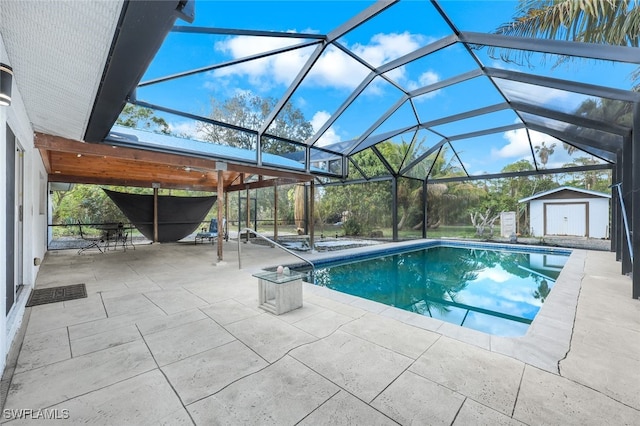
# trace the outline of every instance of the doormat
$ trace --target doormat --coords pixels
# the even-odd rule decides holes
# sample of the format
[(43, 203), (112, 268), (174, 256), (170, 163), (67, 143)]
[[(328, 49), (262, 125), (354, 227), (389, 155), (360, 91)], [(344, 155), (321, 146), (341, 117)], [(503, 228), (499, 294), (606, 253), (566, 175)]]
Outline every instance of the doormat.
[(86, 288), (84, 283), (71, 285), (47, 288), (37, 289), (32, 292), (28, 301), (25, 307), (59, 302), (83, 298), (87, 298)]

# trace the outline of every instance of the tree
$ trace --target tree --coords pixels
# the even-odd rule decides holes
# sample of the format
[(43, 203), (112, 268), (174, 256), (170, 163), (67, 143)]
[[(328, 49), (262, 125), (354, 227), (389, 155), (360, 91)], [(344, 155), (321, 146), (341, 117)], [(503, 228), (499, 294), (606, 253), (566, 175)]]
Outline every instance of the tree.
[[(509, 179), (506, 179), (509, 187), (510, 196), (515, 199), (519, 199), (522, 194), (531, 195), (533, 194), (526, 194), (526, 184), (529, 182), (529, 178), (526, 176), (521, 176)], [(524, 159), (508, 165), (503, 168), (502, 171), (507, 173), (512, 172), (531, 171), (534, 170), (534, 166), (527, 160)]]
[[(461, 181), (443, 184), (433, 183), (427, 184), (427, 213), (428, 227), (434, 228), (442, 224), (467, 223), (468, 210), (486, 196), (486, 191), (481, 187), (467, 182)], [(464, 170), (453, 161), (456, 157), (452, 155), (448, 158), (448, 146), (443, 146), (439, 153), (435, 158), (431, 167), (430, 178), (465, 176)]]
[(632, 126), (633, 114), (633, 103), (603, 98), (598, 100), (590, 99), (583, 101), (575, 112), (581, 116), (592, 119), (609, 123), (614, 123), (626, 126)]
[[(640, 4), (638, 0), (520, 0), (516, 14), (511, 22), (505, 23), (495, 31), (500, 34), (527, 37), (537, 37), (551, 39), (561, 39), (573, 41), (638, 47), (640, 36)], [(508, 61), (513, 60), (516, 51), (510, 50), (501, 50), (500, 57)], [(520, 51), (521, 58), (527, 60), (532, 53)], [(633, 76), (634, 81), (640, 78), (640, 70), (636, 70)], [(491, 49), (490, 54), (494, 53), (496, 49)], [(568, 60), (564, 56), (560, 61)]]
[[(224, 101), (212, 98), (209, 118), (230, 125), (226, 126), (210, 123), (198, 122), (196, 126), (198, 132), (205, 140), (213, 143), (251, 150), (257, 150), (257, 136), (255, 131), (259, 130), (279, 101), (274, 98), (263, 98), (249, 92), (239, 92), (235, 96)], [(278, 155), (283, 155), (294, 152), (299, 149), (293, 144), (277, 138), (282, 138), (294, 141), (303, 142), (313, 134), (313, 127), (310, 122), (306, 120), (302, 111), (288, 102), (262, 137), (262, 152)], [(303, 228), (301, 212), (304, 202), (303, 191), (295, 190), (292, 202), (296, 207), (295, 212), (296, 227)], [(286, 197), (279, 196), (279, 216), (290, 214), (290, 208), (283, 208), (282, 203), (288, 201)], [(288, 194), (289, 189), (278, 189)], [(269, 207), (273, 208), (272, 201), (268, 201)]]
[(548, 283), (545, 279), (541, 280), (537, 288), (532, 294), (535, 299), (539, 299), (543, 304), (550, 293), (551, 289), (549, 288)]
[[(398, 225), (398, 230), (402, 230), (407, 222), (411, 222), (410, 226), (414, 227), (416, 222), (419, 221), (421, 226), (422, 196), (422, 182), (416, 179), (412, 179), (397, 177), (397, 201), (401, 216)], [(390, 173), (398, 173), (400, 169), (408, 159), (410, 160), (416, 158), (421, 151), (425, 140), (423, 139), (410, 144), (402, 139), (400, 143), (395, 143), (391, 141), (386, 141), (376, 145), (378, 150), (393, 169)]]
[(567, 168), (567, 175), (570, 179), (566, 181), (567, 185), (603, 192), (608, 192), (611, 181), (611, 170), (592, 170), (577, 172), (571, 172), (570, 168), (574, 167), (594, 165), (599, 163), (591, 157), (578, 157), (573, 162), (564, 164), (562, 168)]
[(491, 228), (491, 233), (493, 233), (493, 227), (495, 222), (500, 216), (500, 214), (494, 214), (491, 209), (487, 209), (484, 213), (477, 211), (470, 213), (471, 222), (476, 229), (476, 233), (481, 236), (484, 235), (485, 228), (488, 226)]
[[(529, 228), (527, 214), (527, 205), (518, 203), (518, 200), (535, 194), (542, 191), (556, 188), (560, 185), (549, 177), (545, 175), (530, 175), (496, 179), (485, 185), (487, 194), (478, 204), (478, 211), (484, 211), (489, 210), (493, 212), (512, 211), (516, 212), (518, 223), (518, 231), (525, 233)], [(536, 170), (532, 163), (523, 159), (507, 165), (500, 171), (505, 173)]]
[(503, 25), (498, 29), (497, 33), (529, 37), (540, 37), (552, 39), (562, 39), (582, 42), (621, 45), (639, 46), (638, 40), (640, 36), (640, 15), (639, 4), (637, 0), (585, 0), (581, 1), (569, 0), (521, 0), (517, 9), (517, 15), (512, 22)]
[[(593, 99), (588, 99), (582, 102), (578, 108), (573, 113), (584, 117), (606, 123), (614, 123), (629, 127), (632, 127), (633, 113), (633, 104), (630, 102), (602, 98), (597, 100)], [(571, 125), (566, 130), (567, 133), (575, 135), (580, 138), (592, 139), (597, 141), (602, 138), (602, 133), (594, 129), (576, 125)], [(578, 148), (568, 143), (563, 143), (563, 147), (570, 156), (579, 150)]]
[(125, 217), (119, 209), (108, 197), (101, 187), (96, 185), (77, 184), (64, 197), (59, 199), (59, 203), (53, 205), (53, 223), (60, 223), (73, 224), (79, 221), (83, 223), (101, 223), (126, 221)]
[(540, 145), (536, 145), (534, 148), (536, 153), (542, 164), (542, 168), (545, 168), (550, 156), (555, 152), (556, 143), (553, 143), (547, 146), (545, 142), (546, 141), (542, 141)]
[(63, 202), (66, 196), (72, 193), (71, 190), (73, 189), (72, 187), (67, 190), (57, 190), (51, 191), (51, 195), (52, 195), (51, 199), (53, 207), (52, 211), (53, 211), (52, 217), (51, 219), (51, 223), (56, 224), (60, 224), (60, 220), (65, 219), (61, 217), (61, 210), (55, 207), (62, 205)]
[(117, 120), (116, 123), (122, 126), (149, 130), (158, 133), (167, 134), (171, 134), (170, 126), (163, 118), (156, 116), (154, 111), (150, 108), (146, 108), (130, 104), (126, 104), (124, 108)]
[[(371, 182), (362, 184), (349, 184), (338, 186), (331, 186), (326, 189), (324, 201), (330, 203), (335, 214), (340, 214), (346, 211), (350, 212), (353, 219), (360, 223), (363, 234), (375, 227), (390, 223), (392, 202), (390, 182)], [(353, 155), (352, 160), (362, 171), (366, 177), (389, 176), (389, 172), (372, 149), (368, 148)], [(394, 145), (388, 141), (377, 145), (377, 149), (387, 150), (393, 147), (385, 147), (384, 144)], [(354, 171), (355, 167), (350, 168)]]
[(295, 225), (297, 229), (304, 229), (305, 209), (305, 195), (305, 188), (304, 184), (299, 184), (295, 186), (294, 195), (294, 211)]
[[(228, 127), (210, 123), (198, 123), (198, 132), (203, 134), (205, 139), (214, 143), (222, 144), (245, 149), (256, 149), (257, 143), (257, 137), (251, 130), (256, 131), (260, 129), (270, 113), (277, 104), (278, 100), (274, 98), (263, 98), (248, 92), (242, 92), (222, 102), (216, 99), (211, 99), (211, 111), (209, 115), (212, 119), (234, 126)], [(302, 111), (294, 107), (290, 102), (283, 109), (268, 129), (262, 141), (264, 151), (275, 154), (282, 154), (295, 151), (295, 146), (282, 140), (268, 137), (270, 135), (296, 141), (303, 142), (313, 134), (313, 127), (310, 122), (306, 120)], [(250, 131), (242, 131), (236, 127), (244, 128)]]

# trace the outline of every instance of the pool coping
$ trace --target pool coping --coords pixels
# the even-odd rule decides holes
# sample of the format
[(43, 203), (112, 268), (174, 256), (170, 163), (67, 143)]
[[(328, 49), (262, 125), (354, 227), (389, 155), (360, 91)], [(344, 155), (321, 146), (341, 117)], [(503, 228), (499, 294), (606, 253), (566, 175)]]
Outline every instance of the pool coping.
[(331, 259), (347, 258), (352, 259), (369, 256), (374, 253), (389, 254), (415, 247), (445, 246), (489, 248), (506, 248), (534, 252), (543, 252), (570, 253), (569, 257), (549, 295), (526, 332), (524, 336), (512, 337), (497, 336), (389, 306), (384, 304), (304, 282), (304, 291), (356, 307), (372, 313), (392, 318), (406, 324), (437, 333), (487, 350), (514, 358), (554, 374), (559, 374), (559, 362), (563, 360), (569, 351), (585, 264), (587, 250), (582, 249), (544, 248), (527, 245), (483, 242), (479, 243), (444, 240), (414, 240), (407, 242), (394, 243), (392, 247), (381, 248), (380, 246), (360, 247), (339, 252), (325, 253), (308, 256), (309, 260), (327, 262)]

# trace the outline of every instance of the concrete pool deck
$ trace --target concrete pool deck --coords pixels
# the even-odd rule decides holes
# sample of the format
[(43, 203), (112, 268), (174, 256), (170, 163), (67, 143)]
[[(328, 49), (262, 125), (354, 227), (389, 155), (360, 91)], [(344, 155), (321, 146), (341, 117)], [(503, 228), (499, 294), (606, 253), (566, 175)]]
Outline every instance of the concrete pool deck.
[(297, 261), (280, 250), (253, 244), (241, 244), (243, 270), (238, 270), (236, 241), (225, 243), (225, 262), (215, 264), (215, 245), (165, 244), (137, 246), (135, 250), (78, 254), (74, 251), (49, 252), (39, 272), (36, 288), (86, 283), (88, 298), (26, 308), (24, 339), (15, 365), (6, 367), (13, 374), (1, 420), (20, 425), (24, 420), (9, 420), (19, 415), (68, 417), (64, 423), (121, 424), (442, 424), (549, 424), (612, 425), (637, 424), (640, 414), (640, 301), (631, 299), (631, 279), (621, 275), (613, 253), (576, 250), (525, 338), (498, 338), (311, 285), (304, 285), (304, 307), (277, 317), (258, 309), (257, 279), (250, 275), (264, 267)]

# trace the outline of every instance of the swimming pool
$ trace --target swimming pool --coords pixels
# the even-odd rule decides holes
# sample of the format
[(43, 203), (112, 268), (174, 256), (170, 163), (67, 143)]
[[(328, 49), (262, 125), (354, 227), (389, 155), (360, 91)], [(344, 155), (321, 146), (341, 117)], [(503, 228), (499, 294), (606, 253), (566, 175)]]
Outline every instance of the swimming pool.
[(457, 246), (453, 244), (434, 244), (424, 247), (412, 248), (396, 253), (384, 253), (352, 260), (344, 258), (316, 264), (316, 272), (307, 274), (306, 281), (352, 295), (372, 300), (402, 309), (499, 336), (517, 336), (524, 335), (552, 288), (571, 252), (567, 250), (542, 250), (537, 248), (470, 246)]

